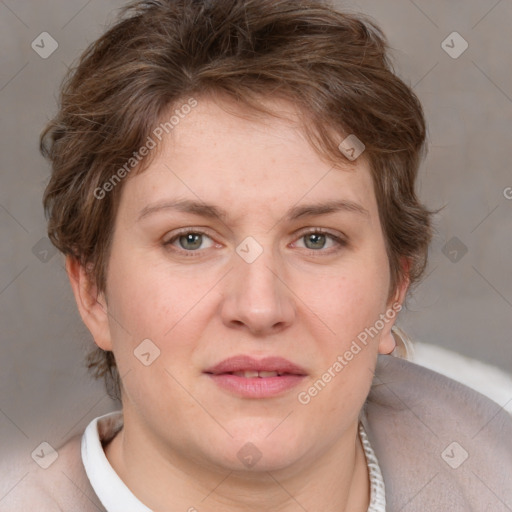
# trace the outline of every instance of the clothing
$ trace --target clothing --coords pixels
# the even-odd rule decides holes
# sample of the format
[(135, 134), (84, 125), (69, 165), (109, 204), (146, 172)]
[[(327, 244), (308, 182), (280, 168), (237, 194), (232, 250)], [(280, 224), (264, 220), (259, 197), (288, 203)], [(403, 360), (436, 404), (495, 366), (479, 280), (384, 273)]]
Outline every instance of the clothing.
[(105, 509), (109, 512), (151, 512), (151, 510), (138, 500), (115, 472), (105, 455), (102, 443), (108, 442), (109, 438), (113, 438), (122, 427), (122, 413), (118, 411), (95, 419), (87, 427), (81, 440), (81, 451), (82, 461), (89, 480), (95, 493), (102, 503)]
[[(89, 480), (96, 495), (100, 500), (107, 512), (151, 512), (151, 510), (138, 500), (132, 493), (115, 472), (105, 455), (101, 442), (108, 442), (122, 427), (122, 414), (119, 410), (95, 419), (89, 424), (82, 437), (81, 446), (82, 461)], [(370, 504), (367, 512), (385, 512), (385, 488), (378, 462), (362, 424), (359, 424), (359, 433), (367, 461), (370, 477), (371, 495)]]
[[(512, 417), (497, 404), (480, 394), (444, 376), (405, 360), (380, 355), (371, 390), (359, 418), (378, 460), (385, 484), (387, 512), (428, 512), (432, 511), (469, 512), (503, 512), (512, 510)], [(45, 471), (33, 463), (25, 468), (10, 467), (0, 483), (0, 512), (31, 511), (36, 509), (40, 512), (105, 512), (89, 481), (81, 459), (80, 436), (71, 440), (58, 450), (59, 458)]]
[(365, 454), (368, 467), (370, 483), (370, 503), (367, 512), (386, 512), (385, 485), (377, 458), (371, 445), (366, 432), (362, 423), (359, 423), (359, 434)]

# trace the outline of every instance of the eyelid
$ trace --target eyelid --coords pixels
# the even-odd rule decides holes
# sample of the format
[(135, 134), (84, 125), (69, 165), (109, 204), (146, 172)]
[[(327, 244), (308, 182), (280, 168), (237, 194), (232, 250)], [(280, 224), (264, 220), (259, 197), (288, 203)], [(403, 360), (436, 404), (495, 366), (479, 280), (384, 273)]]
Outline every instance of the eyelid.
[(315, 227), (310, 225), (309, 227), (303, 228), (294, 233), (294, 237), (299, 238), (305, 235), (312, 233), (319, 233), (329, 235), (335, 238), (341, 238), (345, 237), (341, 233), (332, 231), (326, 228)]
[(315, 234), (317, 233), (329, 236), (333, 240), (337, 246), (333, 248), (326, 250), (321, 249), (319, 250), (305, 248), (305, 250), (312, 254), (316, 253), (318, 255), (326, 254), (330, 254), (336, 252), (344, 247), (348, 246), (348, 240), (346, 236), (341, 233), (333, 232), (324, 228), (309, 227), (298, 231), (294, 235), (294, 243), (298, 240), (309, 234)]
[(191, 227), (179, 228), (171, 232), (166, 234), (166, 236), (170, 234), (170, 238), (166, 242), (173, 240), (178, 237), (184, 235), (191, 233), (205, 235), (211, 238), (213, 238), (208, 229), (204, 227), (195, 227)]

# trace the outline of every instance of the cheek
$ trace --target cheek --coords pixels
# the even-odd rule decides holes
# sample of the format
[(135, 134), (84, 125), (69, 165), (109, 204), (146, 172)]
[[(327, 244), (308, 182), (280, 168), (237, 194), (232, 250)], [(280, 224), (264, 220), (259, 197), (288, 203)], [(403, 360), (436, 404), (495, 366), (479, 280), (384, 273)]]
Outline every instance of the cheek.
[[(317, 353), (321, 353), (321, 363), (318, 368), (318, 372), (309, 383), (311, 387), (304, 389), (306, 401), (310, 399), (312, 408), (316, 408), (319, 414), (331, 414), (340, 421), (348, 411), (358, 411), (367, 396), (372, 381), (378, 350), (378, 342), (381, 332), (375, 330), (375, 326), (386, 307), (387, 273), (378, 265), (368, 264), (365, 272), (354, 272), (323, 283), (322, 292), (317, 293), (310, 299), (316, 303), (310, 307), (314, 311), (318, 311), (324, 324), (316, 322), (316, 330), (312, 329)], [(329, 332), (325, 333), (324, 323), (329, 327)]]
[(191, 321), (201, 310), (197, 305), (201, 290), (185, 285), (183, 278), (168, 276), (156, 266), (143, 265), (127, 259), (111, 269), (109, 277), (112, 292), (109, 303), (110, 325), (113, 347), (123, 384), (125, 398), (145, 415), (144, 408), (154, 402), (148, 401), (148, 397), (160, 398), (164, 396), (179, 400), (181, 389), (177, 382), (186, 382), (189, 361), (204, 327), (199, 322)]
[(182, 317), (198, 297), (197, 283), (186, 282), (178, 273), (165, 270), (162, 266), (136, 254), (123, 257), (117, 255), (123, 250), (113, 251), (108, 279), (114, 312), (127, 323), (129, 330), (145, 336), (160, 336), (171, 328), (176, 320)]
[[(119, 365), (125, 372), (132, 368), (138, 369), (138, 363), (134, 357), (134, 352), (143, 341), (148, 339), (160, 350), (158, 363), (179, 367), (180, 358), (187, 359), (196, 348), (195, 340), (199, 340), (209, 313), (211, 296), (207, 296), (207, 292), (213, 286), (211, 276), (193, 278), (181, 276), (158, 265), (151, 265), (142, 260), (126, 258), (111, 266), (109, 277), (111, 293), (109, 299), (110, 326), (114, 350)], [(112, 261), (117, 262), (113, 256)]]
[(353, 264), (342, 268), (335, 274), (317, 279), (314, 287), (306, 286), (302, 276), (296, 278), (302, 282), (299, 294), (304, 297), (304, 301), (311, 310), (316, 313), (318, 326), (328, 327), (332, 339), (338, 344), (343, 344), (355, 337), (367, 327), (374, 324), (378, 317), (385, 310), (389, 280), (387, 269), (387, 259), (384, 264), (379, 260), (370, 260)]

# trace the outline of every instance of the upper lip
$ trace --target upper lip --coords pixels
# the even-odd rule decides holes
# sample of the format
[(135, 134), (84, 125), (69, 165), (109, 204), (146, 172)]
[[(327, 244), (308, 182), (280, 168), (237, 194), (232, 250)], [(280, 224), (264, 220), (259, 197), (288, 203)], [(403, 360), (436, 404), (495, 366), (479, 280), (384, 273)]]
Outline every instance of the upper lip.
[(205, 370), (205, 373), (218, 374), (230, 373), (244, 371), (263, 371), (283, 373), (299, 375), (306, 375), (307, 373), (304, 369), (284, 358), (280, 357), (267, 357), (259, 359), (246, 355), (238, 355), (224, 360), (216, 365)]

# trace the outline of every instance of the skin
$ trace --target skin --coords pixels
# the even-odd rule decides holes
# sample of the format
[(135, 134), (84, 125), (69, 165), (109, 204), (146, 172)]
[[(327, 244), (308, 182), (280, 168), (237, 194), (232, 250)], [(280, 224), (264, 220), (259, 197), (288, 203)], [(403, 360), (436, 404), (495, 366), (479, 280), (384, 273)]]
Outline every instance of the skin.
[[(370, 388), (378, 353), (390, 353), (395, 347), (390, 321), (307, 406), (298, 402), (298, 393), (309, 388), (350, 346), (354, 339), (396, 303), (402, 303), (407, 286), (402, 283), (393, 299), (387, 302), (390, 280), (385, 244), (368, 164), (361, 155), (352, 166), (328, 164), (304, 139), (292, 104), (280, 99), (270, 103), (289, 115), (289, 119), (238, 117), (226, 111), (224, 102), (200, 97), (197, 106), (159, 146), (158, 153), (144, 172), (126, 178), (116, 219), (105, 294), (98, 292), (78, 263), (68, 257), (67, 269), (82, 318), (100, 347), (114, 352), (123, 382), (124, 428), (105, 449), (108, 460), (135, 495), (153, 510), (248, 511), (366, 511), (370, 499), (366, 462), (357, 432), (358, 416)], [(307, 375), (298, 387), (271, 398), (247, 399), (218, 388), (203, 371), (232, 355), (249, 354), (257, 358), (279, 355), (306, 369)], [(140, 212), (150, 204), (185, 199), (216, 205), (228, 214), (223, 220), (167, 208), (138, 219)], [(355, 202), (368, 213), (344, 210), (287, 220), (286, 213), (293, 207), (342, 199)], [(133, 354), (143, 339), (150, 339), (160, 349), (160, 356), (146, 367)], [(253, 263), (248, 263), (234, 250), (249, 235), (264, 251)], [(263, 454), (253, 468), (244, 467), (236, 454), (249, 441)], [(181, 227), (208, 234), (191, 242), (175, 236)], [(304, 236), (320, 228), (347, 241), (342, 246), (329, 237)]]

